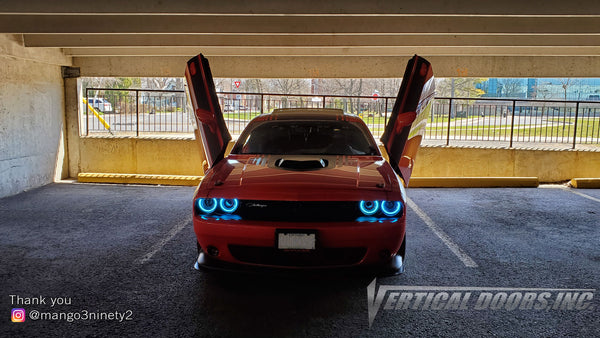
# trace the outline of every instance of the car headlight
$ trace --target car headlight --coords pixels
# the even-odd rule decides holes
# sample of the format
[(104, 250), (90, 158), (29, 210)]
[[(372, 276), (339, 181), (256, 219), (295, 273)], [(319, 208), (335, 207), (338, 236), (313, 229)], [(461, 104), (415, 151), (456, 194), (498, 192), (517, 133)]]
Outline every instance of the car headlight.
[(394, 216), (398, 215), (398, 213), (400, 213), (402, 209), (402, 203), (399, 201), (382, 201), (381, 204), (381, 210), (385, 216), (391, 217)]
[(359, 201), (359, 208), (362, 214), (366, 216), (372, 216), (379, 213), (380, 215), (382, 214), (387, 217), (393, 217), (401, 213), (403, 208), (403, 203), (400, 201)]
[(238, 209), (239, 205), (239, 200), (234, 198), (235, 199), (223, 198), (200, 198), (196, 200), (196, 209), (198, 213), (207, 215), (212, 214), (219, 214), (223, 215), (228, 214), (232, 214)]
[(373, 215), (378, 211), (379, 207), (379, 202), (377, 201), (360, 201), (359, 204), (359, 208), (362, 213), (367, 216), (369, 216)]
[(219, 206), (222, 211), (226, 213), (232, 213), (236, 211), (239, 205), (239, 203), (238, 199), (229, 199), (221, 198), (219, 202)]
[(209, 214), (214, 212), (217, 208), (219, 203), (218, 203), (216, 198), (201, 198), (197, 200), (197, 205), (199, 210), (203, 213)]

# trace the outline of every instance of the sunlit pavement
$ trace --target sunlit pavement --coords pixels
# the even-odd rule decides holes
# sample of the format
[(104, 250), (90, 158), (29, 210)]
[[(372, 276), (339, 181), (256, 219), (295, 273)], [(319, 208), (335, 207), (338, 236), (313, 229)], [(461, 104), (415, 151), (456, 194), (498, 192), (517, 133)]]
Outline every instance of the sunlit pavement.
[[(477, 292), (476, 288), (547, 289), (567, 289), (588, 290), (594, 297), (584, 309), (490, 309), (433, 309), (412, 306), (407, 309), (386, 309), (389, 293), (378, 308), (370, 326), (367, 289), (375, 277), (366, 275), (256, 276), (199, 272), (192, 269), (196, 256), (195, 239), (191, 224), (193, 188), (78, 184), (54, 184), (0, 200), (0, 284), (3, 295), (0, 305), (6, 315), (0, 322), (0, 336), (332, 336), (506, 336), (568, 336), (583, 337), (600, 336), (598, 290), (600, 283), (600, 190), (571, 190), (558, 186), (533, 189), (408, 189), (411, 205), (408, 210), (406, 274), (398, 276), (377, 278), (375, 285), (380, 293), (383, 286), (404, 287), (435, 287), (452, 293), (452, 286)], [(25, 322), (13, 323), (8, 314), (14, 307), (26, 310)], [(36, 321), (30, 317), (36, 310), (41, 317)], [(103, 319), (87, 320), (93, 315)]]

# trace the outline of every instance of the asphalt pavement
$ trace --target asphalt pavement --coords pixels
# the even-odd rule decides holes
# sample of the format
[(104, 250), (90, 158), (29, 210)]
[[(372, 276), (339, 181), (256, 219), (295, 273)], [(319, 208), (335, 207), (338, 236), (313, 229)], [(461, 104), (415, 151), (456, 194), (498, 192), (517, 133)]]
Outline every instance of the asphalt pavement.
[[(382, 277), (342, 274), (265, 276), (195, 271), (196, 247), (191, 221), (193, 188), (56, 183), (0, 200), (0, 306), (5, 314), (0, 321), (0, 336), (87, 337), (122, 336), (164, 337), (169, 336), (290, 336), (294, 337), (393, 336), (600, 337), (599, 295), (600, 281), (600, 190), (573, 190), (559, 186), (530, 189), (409, 189), (406, 272), (400, 276)], [(12, 323), (9, 311), (25, 309), (25, 322)], [(512, 302), (528, 293), (536, 300)], [(447, 301), (447, 296), (458, 297), (458, 302)]]

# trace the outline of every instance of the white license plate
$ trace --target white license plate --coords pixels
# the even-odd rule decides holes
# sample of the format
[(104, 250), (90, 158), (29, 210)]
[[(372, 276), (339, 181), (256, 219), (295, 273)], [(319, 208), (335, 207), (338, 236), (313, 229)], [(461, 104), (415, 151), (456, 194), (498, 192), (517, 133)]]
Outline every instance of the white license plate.
[(316, 237), (315, 233), (278, 233), (278, 249), (285, 249), (308, 250), (314, 250), (316, 247)]

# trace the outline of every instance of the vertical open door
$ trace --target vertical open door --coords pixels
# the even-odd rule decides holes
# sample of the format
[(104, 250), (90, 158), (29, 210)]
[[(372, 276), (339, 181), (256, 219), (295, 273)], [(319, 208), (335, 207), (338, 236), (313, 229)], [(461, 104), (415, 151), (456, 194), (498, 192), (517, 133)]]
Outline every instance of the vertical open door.
[(417, 152), (424, 134), (427, 120), (430, 113), (431, 103), (435, 93), (435, 86), (432, 67), (429, 62), (419, 56), (415, 55), (408, 63), (396, 101), (384, 133), (381, 139), (389, 155), (389, 161), (396, 173), (400, 175), (407, 186), (412, 172)]
[(196, 119), (198, 130), (209, 168), (213, 166), (224, 157), (225, 150), (232, 136), (229, 133), (220, 107), (208, 61), (201, 53), (188, 61), (185, 73), (189, 92)]

